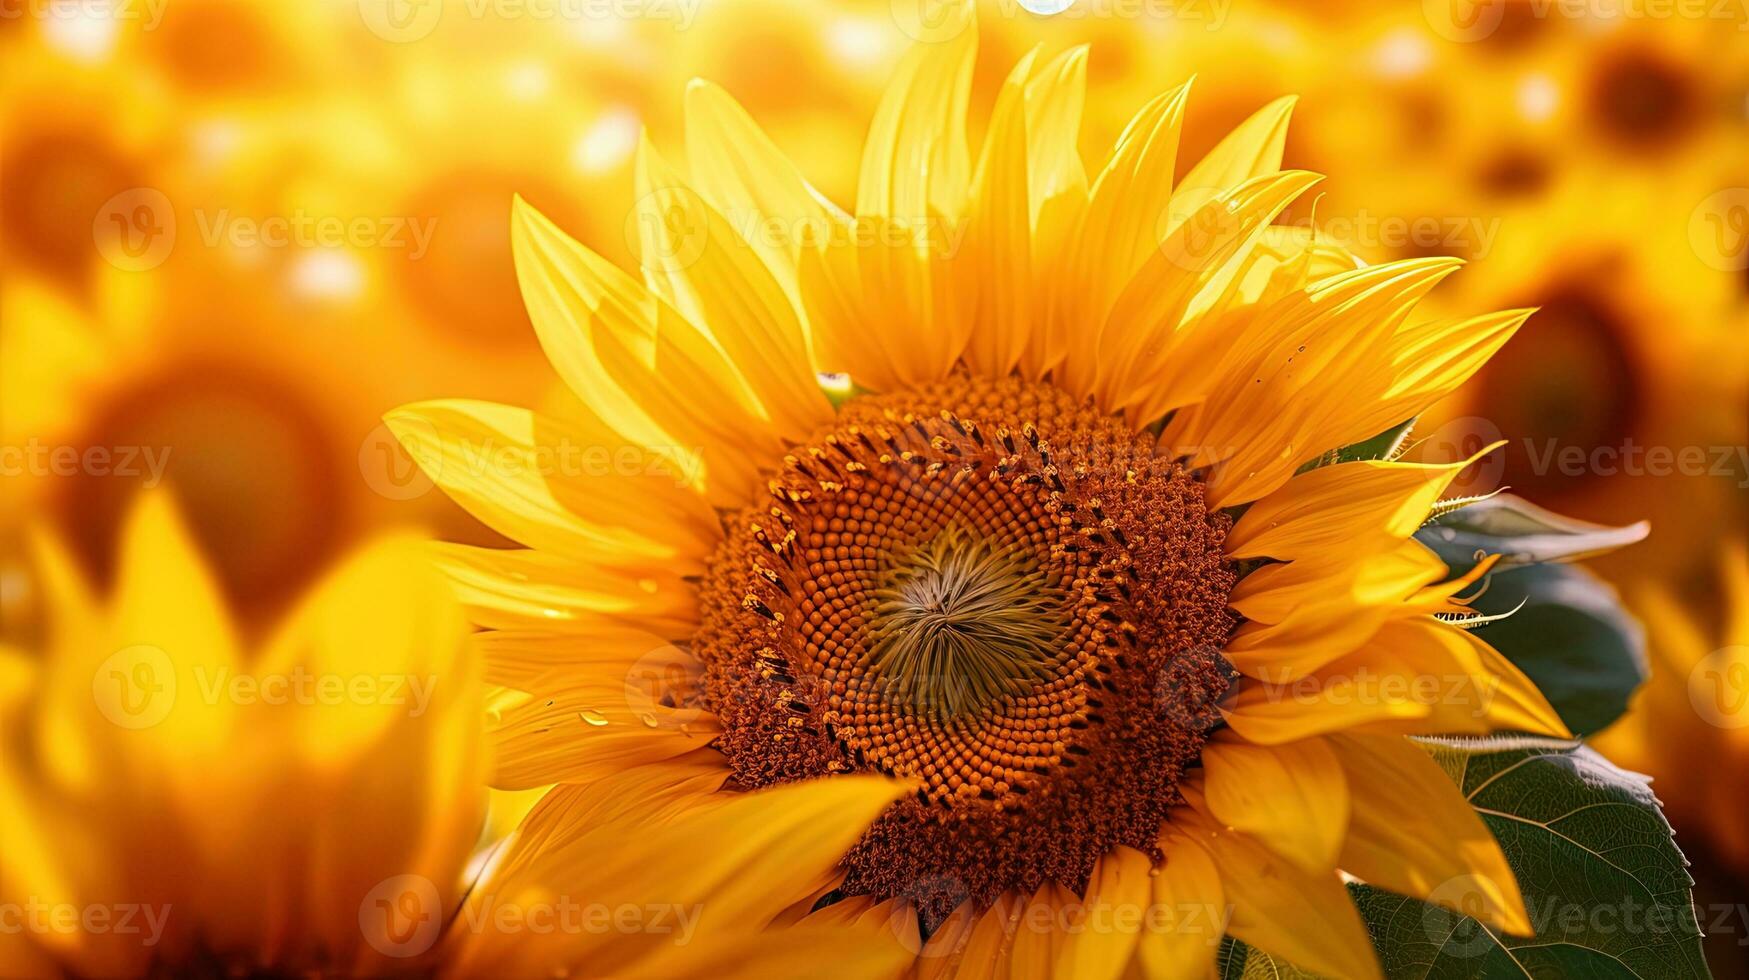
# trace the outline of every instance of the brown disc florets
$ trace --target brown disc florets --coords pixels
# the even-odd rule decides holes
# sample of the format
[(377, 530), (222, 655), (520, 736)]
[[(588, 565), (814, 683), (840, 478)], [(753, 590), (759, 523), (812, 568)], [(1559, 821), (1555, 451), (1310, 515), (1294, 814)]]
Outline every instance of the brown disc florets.
[(1009, 887), (1029, 892), (1048, 880), (1081, 890), (1097, 857), (1118, 844), (1151, 852), (1181, 775), (1196, 759), (1232, 673), (1219, 653), (1235, 623), (1226, 606), (1235, 574), (1221, 554), (1229, 517), (1206, 510), (1202, 485), (1143, 436), (1047, 384), (958, 378), (913, 391), (850, 399), (833, 426), (790, 455), (770, 484), (771, 498), (737, 513), (703, 583), (703, 622), (694, 644), (705, 669), (706, 696), (724, 726), (718, 742), (741, 784), (751, 787), (859, 770), (913, 778), (920, 788), (880, 818), (844, 859), (846, 893), (913, 897), (932, 920), (968, 897), (984, 907)]

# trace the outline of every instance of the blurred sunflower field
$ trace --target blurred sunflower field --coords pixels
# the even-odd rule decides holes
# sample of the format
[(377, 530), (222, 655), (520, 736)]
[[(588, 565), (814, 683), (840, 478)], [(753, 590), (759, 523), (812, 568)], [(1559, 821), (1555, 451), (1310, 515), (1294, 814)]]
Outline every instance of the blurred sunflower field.
[[(0, 976), (928, 976), (1030, 967), (1055, 976), (1696, 976), (1749, 977), (1749, 10), (1743, 0), (977, 0), (764, 0), (0, 0)], [(1405, 599), (1502, 653), (1588, 748), (1521, 724), (1489, 747), (1526, 756), (1486, 778), (1458, 742), (1426, 743), (1491, 830), (1517, 878), (1529, 932), (1482, 900), (1454, 902), (1469, 939), (1411, 909), (1381, 909), (1371, 884), (1440, 905), (1440, 879), (1410, 867), (1402, 888), (1334, 857), (1379, 956), (1360, 967), (1245, 924), (1294, 920), (1323, 897), (1212, 848), (1233, 925), (1201, 959), (1135, 939), (1111, 962), (1073, 942), (1028, 960), (975, 927), (901, 889), (864, 893), (827, 874), (740, 932), (705, 926), (685, 950), (629, 948), (604, 927), (543, 961), (548, 946), (477, 941), (481, 880), (640, 908), (639, 887), (682, 894), (706, 876), (751, 910), (764, 868), (836, 860), (891, 799), (851, 778), (826, 801), (750, 779), (719, 700), (680, 752), (624, 737), (599, 757), (695, 766), (660, 783), (632, 768), (587, 784), (564, 766), (531, 697), (624, 623), (568, 636), (511, 607), (614, 610), (711, 581), (719, 562), (651, 548), (649, 524), (729, 520), (719, 497), (673, 511), (670, 489), (597, 499), (590, 480), (648, 476), (652, 454), (593, 438), (562, 480), (498, 491), (442, 467), (445, 418), (495, 434), (539, 428), (630, 434), (634, 411), (610, 418), (541, 321), (537, 291), (589, 296), (591, 330), (644, 295), (587, 286), (548, 228), (650, 281), (649, 244), (739, 193), (767, 214), (799, 172), (822, 221), (870, 198), (869, 153), (882, 128), (935, 179), (963, 177), (974, 233), (1005, 144), (1021, 146), (1019, 218), (1037, 234), (1024, 278), (992, 258), (982, 287), (1064, 305), (1098, 293), (1100, 261), (1128, 280), (1117, 249), (1047, 252), (1056, 189), (1097, 210), (1108, 173), (1165, 131), (1176, 141), (1177, 197), (1199, 203), (1255, 174), (1309, 170), (1323, 180), (1266, 217), (1240, 273), (1209, 279), (1249, 300), (1450, 255), (1465, 267), (1418, 290), (1417, 323), (1530, 309), (1435, 386), (1434, 335), (1354, 333), (1322, 371), (1389, 350), (1398, 390), (1440, 394), (1363, 456), (1355, 439), (1283, 450), (1302, 475), (1354, 465), (1454, 464), (1396, 540), (1442, 559), (1451, 604)], [(1351, 756), (1253, 757), (1231, 704), (1195, 737), (1259, 767), (1241, 779), (1279, 819), (1248, 826), (1209, 754), (1171, 798), (1212, 825), (1300, 839), (1314, 821), (1269, 794)], [(412, 717), (347, 695), (340, 706), (207, 691), (188, 672), (360, 682), (424, 671), (444, 681)], [(466, 556), (520, 544), (537, 558), (648, 554), (650, 571), (518, 566), (516, 601)], [(1575, 784), (1626, 786), (1564, 810), (1540, 783), (1506, 806), (1487, 793), (1562, 745)], [(699, 759), (726, 746), (745, 796), (793, 794), (771, 811), (714, 799), (682, 815), (677, 788), (714, 780)], [(909, 78), (914, 104), (951, 87), (965, 131), (933, 137), (885, 95)], [(746, 295), (712, 302), (706, 285), (649, 287), (698, 324), (759, 314)], [(814, 320), (805, 240), (758, 254), (774, 283)], [(809, 333), (805, 351), (835, 406), (878, 390)], [(157, 666), (183, 678), (174, 712), (141, 726), (126, 705)], [(685, 388), (652, 298), (648, 335), (615, 350)], [(497, 518), (560, 506), (607, 530), (588, 540)], [(133, 905), (170, 913), (146, 945), (86, 913)], [(1162, 841), (1135, 888), (1181, 887), (1195, 874)], [(964, 77), (932, 76), (913, 53), (976, 41)], [(837, 932), (874, 921), (915, 956), (867, 955)], [(638, 664), (685, 688), (716, 667), (648, 654)], [(868, 321), (908, 317), (896, 287), (859, 300)], [(1110, 858), (1058, 891), (1130, 886)], [(1233, 593), (1240, 639), (1267, 620), (1242, 580)], [(580, 740), (615, 729), (559, 695)], [(1189, 400), (1139, 430), (1169, 439), (1193, 413)], [(1296, 895), (1281, 906), (1253, 900), (1234, 873)], [(699, 190), (689, 198), (666, 186), (655, 148)], [(1155, 132), (1144, 106), (1190, 81)], [(463, 403), (535, 407), (498, 424)], [(1105, 202), (1120, 217), (1153, 202), (1137, 189)], [(1228, 507), (1236, 535), (1273, 497)], [(944, 960), (927, 957), (959, 924), (971, 940)], [(1060, 372), (1022, 347), (1004, 370)], [(1645, 951), (1700, 931), (1702, 954)], [(886, 926), (901, 899), (919, 910), (907, 933)], [(1069, 327), (1062, 365), (1096, 341)], [(935, 763), (882, 773), (933, 780)], [(703, 345), (744, 356), (710, 326)], [(1225, 365), (1215, 341), (1183, 349)], [(1399, 819), (1416, 822), (1412, 776)], [(1158, 345), (1129, 351), (1146, 371)]]

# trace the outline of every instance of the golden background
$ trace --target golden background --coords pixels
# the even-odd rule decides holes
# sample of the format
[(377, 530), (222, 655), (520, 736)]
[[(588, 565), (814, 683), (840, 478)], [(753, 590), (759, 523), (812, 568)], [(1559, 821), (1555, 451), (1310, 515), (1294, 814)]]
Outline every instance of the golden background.
[[(364, 0), (321, 4), (235, 0), (0, 0), (0, 640), (28, 641), (41, 625), (22, 541), (32, 523), (48, 522), (102, 580), (122, 514), (143, 483), (171, 485), (251, 630), (261, 630), (333, 560), (372, 529), (412, 524), (450, 540), (496, 540), (437, 492), (378, 421), (382, 411), (420, 398), (471, 397), (526, 403), (554, 382), (523, 311), (508, 248), (510, 195), (518, 192), (595, 250), (626, 263), (630, 165), (642, 135), (678, 149), (684, 84), (708, 76), (739, 99), (828, 196), (850, 198), (863, 131), (891, 65), (930, 23), (932, 0)], [(1648, 541), (1596, 563), (1638, 611), (1667, 594), (1650, 620), (1655, 678), (1628, 725), (1602, 740), (1626, 764), (1652, 772), (1707, 896), (1741, 896), (1749, 869), (1749, 730), (1711, 722), (1694, 698), (1749, 698), (1749, 670), (1719, 673), (1710, 692), (1696, 685), (1708, 656), (1749, 644), (1749, 570), (1739, 549), (1749, 506), (1749, 26), (1744, 0), (1429, 0), (1425, 3), (1082, 0), (1050, 17), (1008, 0), (979, 4), (980, 58), (972, 105), (989, 107), (1005, 67), (1031, 46), (1091, 45), (1085, 155), (1102, 155), (1142, 100), (1194, 74), (1181, 158), (1194, 159), (1253, 110), (1286, 93), (1300, 96), (1285, 163), (1329, 174), (1315, 203), (1285, 218), (1373, 260), (1454, 253), (1472, 264), (1434, 295), (1442, 311), (1542, 307), (1504, 353), (1415, 435), (1451, 452), (1509, 440), (1466, 484), (1469, 493), (1505, 487), (1570, 516), (1608, 523), (1653, 522)], [(1749, 934), (1710, 943), (1721, 973), (1737, 972)], [(1665, 654), (1663, 629), (1693, 631), (1699, 652)]]

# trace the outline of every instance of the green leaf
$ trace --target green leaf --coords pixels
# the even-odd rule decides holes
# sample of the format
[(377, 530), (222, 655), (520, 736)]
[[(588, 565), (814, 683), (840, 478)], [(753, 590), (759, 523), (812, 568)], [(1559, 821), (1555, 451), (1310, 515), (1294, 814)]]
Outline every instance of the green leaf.
[(1337, 454), (1339, 462), (1362, 460), (1370, 460), (1391, 459), (1412, 430), (1417, 419), (1411, 418), (1373, 437), (1338, 450)]
[[(1680, 980), (1709, 977), (1701, 952), (1699, 927), (1691, 902), (1692, 878), (1644, 776), (1624, 772), (1581, 743), (1535, 738), (1478, 740), (1420, 740), (1481, 814), (1516, 873), (1536, 937), (1505, 936), (1458, 912), (1362, 884), (1350, 884), (1350, 893), (1368, 926), (1386, 976), (1392, 980), (1632, 977), (1642, 980)], [(1312, 975), (1239, 941), (1227, 940), (1216, 964), (1222, 980), (1302, 980)]]
[(1217, 974), (1220, 980), (1318, 980), (1318, 976), (1235, 939), (1227, 938), (1217, 956)]
[(1648, 671), (1644, 630), (1622, 607), (1615, 589), (1583, 567), (1549, 563), (1491, 574), (1485, 590), (1471, 605), (1479, 614), (1511, 614), (1477, 629), (1477, 634), (1519, 667), (1548, 699), (1569, 729), (1582, 736), (1602, 730), (1624, 713), (1634, 691), (1645, 681)]
[(1350, 461), (1388, 459), (1392, 458), (1412, 429), (1416, 419), (1412, 418), (1363, 441), (1326, 452), (1301, 465), (1296, 472), (1302, 473), (1322, 467)]
[(1645, 777), (1621, 770), (1581, 743), (1534, 738), (1429, 741), (1423, 742), (1480, 813), (1516, 872), (1536, 937), (1508, 937), (1456, 912), (1361, 885), (1352, 890), (1390, 977), (1635, 977), (1647, 979), (1708, 977), (1690, 893), (1693, 881)]
[(1485, 498), (1444, 515), (1418, 532), (1416, 538), (1436, 552), (1457, 575), (1474, 567), (1480, 554), (1501, 554), (1501, 568), (1557, 561), (1574, 561), (1611, 551), (1642, 540), (1650, 529), (1645, 521), (1622, 527), (1611, 527), (1563, 517), (1508, 493)]

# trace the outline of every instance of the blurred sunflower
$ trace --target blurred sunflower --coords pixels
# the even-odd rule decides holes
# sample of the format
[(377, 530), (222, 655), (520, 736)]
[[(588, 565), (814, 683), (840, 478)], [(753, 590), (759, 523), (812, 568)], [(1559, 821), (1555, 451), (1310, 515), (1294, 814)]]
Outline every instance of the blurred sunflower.
[[(1744, 474), (1742, 461), (1722, 448), (1743, 444), (1741, 343), (1733, 329), (1739, 276), (1693, 245), (1690, 228), (1708, 187), (1695, 176), (1674, 174), (1665, 187), (1618, 187), (1566, 177), (1546, 200), (1467, 222), (1475, 260), (1467, 274), (1434, 296), (1433, 303), (1445, 313), (1492, 304), (1537, 307), (1538, 315), (1467, 385), (1422, 421), (1422, 433), (1444, 433), (1451, 444), (1513, 436), (1493, 483), (1463, 486), (1466, 492), (1486, 492), (1507, 485), (1564, 512), (1608, 524), (1649, 518), (1658, 531), (1630, 558), (1606, 555), (1598, 564), (1615, 576), (1683, 581), (1694, 576), (1693, 554), (1705, 552), (1732, 519)], [(1688, 199), (1671, 208), (1669, 196)]]
[[(144, 495), (128, 517), (113, 597), (101, 602), (60, 548), (44, 538), (36, 550), (51, 609), (49, 643), (39, 651), (0, 646), (0, 829), (6, 841), (0, 898), (13, 913), (0, 936), (0, 972), (9, 977), (281, 974), (373, 975), (399, 971), (433, 942), (445, 912), (458, 906), (464, 867), (480, 829), (485, 768), (480, 675), (459, 609), (414, 542), (387, 538), (352, 557), (314, 590), (256, 655), (245, 655), (215, 582), (166, 495)], [(391, 929), (371, 901), (414, 895), (419, 914)]]
[[(745, 790), (884, 772), (911, 784), (901, 801), (797, 825), (776, 805), (746, 826), (791, 830), (808, 858), (833, 850), (837, 869), (739, 861), (743, 835), (694, 841), (682, 856), (702, 868), (695, 892), (766, 896), (745, 922), (889, 921), (913, 954), (936, 966), (1117, 977), (1134, 960), (1157, 972), (1207, 970), (1224, 931), (1320, 974), (1376, 977), (1380, 969), (1342, 875), (1447, 903), (1515, 935), (1530, 929), (1512, 872), (1475, 812), (1409, 735), (1566, 730), (1524, 675), (1460, 626), (1465, 585), (1411, 537), (1462, 466), (1328, 457), (1411, 417), (1469, 377), (1522, 323), (1524, 311), (1410, 323), (1414, 306), (1459, 263), (1425, 258), (1363, 269), (1269, 223), (1316, 178), (1280, 167), (1288, 105), (1266, 106), (1174, 181), (1187, 89), (1148, 102), (1092, 181), (1075, 149), (1083, 98), (1080, 53), (1024, 56), (1003, 85), (975, 164), (965, 134), (978, 33), (962, 28), (907, 53), (873, 119), (852, 217), (815, 192), (728, 94), (700, 81), (687, 90), (688, 181), (644, 146), (637, 167), (639, 283), (519, 202), (512, 231), (523, 295), (541, 342), (577, 400), (540, 413), (483, 402), (430, 402), (392, 412), (387, 422), (457, 501), (528, 550), (440, 549), (484, 633), (500, 786), (613, 783), (634, 800), (656, 789), (665, 814), (757, 809)], [(564, 785), (531, 817), (521, 849), (480, 891), (552, 892), (586, 855), (590, 813)], [(601, 966), (576, 939), (482, 934), (468, 954), (512, 973)], [(1229, 921), (1107, 931), (1036, 926), (1115, 905), (1233, 911)], [(1434, 676), (1455, 682), (1430, 699), (1354, 694), (1358, 686)], [(617, 449), (628, 463), (601, 474), (554, 462), (594, 446)], [(483, 466), (480, 446), (508, 448)]]
[[(284, 90), (238, 79), (198, 98), (154, 64), (154, 46), (175, 45), (169, 21), (149, 32), (124, 19), (122, 33), (96, 59), (73, 60), (43, 37), (19, 39), (17, 59), (6, 62), (0, 153), (8, 198), (0, 212), (0, 249), (12, 271), (0, 288), (6, 401), (0, 429), (7, 451), (130, 454), (141, 477), (174, 480), (247, 628), (265, 625), (329, 561), (370, 527), (391, 519), (428, 521), (448, 536), (497, 541), (423, 480), (378, 421), (390, 405), (463, 387), (483, 397), (506, 397), (552, 384), (551, 372), (527, 336), (521, 307), (478, 303), (456, 283), (492, 282), (513, 289), (508, 240), (508, 187), (530, 187), (534, 160), (545, 171), (560, 141), (587, 131), (575, 116), (569, 129), (498, 111), (510, 124), (551, 138), (490, 141), (495, 156), (427, 138), (430, 131), (496, 132), (457, 120), (492, 118), (491, 99), (463, 100), (410, 60), (377, 89), (406, 96), (385, 106), (299, 87), (296, 107), (283, 103)], [(21, 516), (33, 507), (58, 516), (73, 548), (101, 580), (126, 503), (142, 482), (109, 467), (4, 482), (0, 534), (0, 601), (9, 635), (30, 631), (33, 588), (22, 570)], [(271, 5), (196, 4), (174, 10), (182, 29), (199, 31), (203, 16), (246, 18), (269, 45), (317, 45), (306, 18), (283, 24)], [(506, 175), (488, 206), (467, 190), (493, 173)], [(557, 194), (541, 203), (570, 219), (578, 214)], [(374, 369), (393, 358), (397, 372)]]
[(1669, 588), (1648, 585), (1631, 603), (1647, 623), (1652, 659), (1651, 677), (1620, 721), (1597, 737), (1597, 746), (1613, 759), (1653, 776), (1658, 794), (1678, 831), (1692, 831), (1697, 837), (1684, 839), (1698, 845), (1703, 838), (1710, 855), (1723, 860), (1740, 875), (1749, 875), (1749, 842), (1742, 833), (1741, 806), (1747, 788), (1743, 774), (1749, 771), (1749, 555), (1740, 543), (1725, 549), (1720, 556), (1718, 586), (1722, 596), (1722, 623), (1707, 622)]
[[(84, 308), (41, 280), (15, 276), (0, 293), (0, 339), (9, 354), (0, 367), (7, 389), (4, 444), (25, 454), (20, 478), (6, 481), (6, 496), (21, 505), (0, 521), (13, 543), (26, 512), (51, 514), (86, 567), (105, 580), (127, 503), (139, 489), (170, 481), (184, 497), (194, 533), (215, 560), (223, 585), (251, 633), (268, 622), (347, 546), (398, 511), (403, 518), (441, 517), (443, 511), (410, 509), (422, 486), (406, 474), (397, 484), (393, 439), (372, 439), (374, 411), (421, 389), (419, 376), (383, 378), (363, 375), (352, 366), (389, 356), (379, 345), (396, 339), (391, 333), (344, 329), (338, 317), (313, 330), (299, 315), (308, 310), (288, 284), (232, 267), (225, 255), (188, 245), (163, 267), (144, 274), (108, 269), (101, 273), (95, 308)], [(458, 513), (446, 522), (450, 533), (464, 533), (473, 522)], [(54, 462), (53, 452), (77, 463)]]
[(1593, 18), (1563, 25), (1548, 42), (1533, 47), (1536, 68), (1525, 66), (1517, 71), (1522, 84), (1545, 84), (1552, 95), (1542, 105), (1551, 142), (1546, 149), (1561, 165), (1618, 172), (1644, 168), (1662, 170), (1680, 160), (1720, 154), (1749, 121), (1749, 70), (1741, 57), (1741, 39), (1733, 24), (1717, 19), (1721, 11), (1743, 17), (1742, 9), (1718, 4), (1708, 17)]
[(134, 208), (111, 204), (137, 188), (171, 189), (164, 161), (172, 152), (175, 120), (163, 91), (148, 84), (134, 85), (112, 65), (75, 60), (37, 40), (28, 38), (13, 43), (0, 70), (0, 183), (0, 257), (11, 274), (23, 272), (49, 279), (74, 295), (84, 295), (103, 262), (98, 239), (111, 231), (106, 221), (112, 217), (131, 223), (121, 231), (149, 250), (160, 216), (147, 211), (133, 228)]

